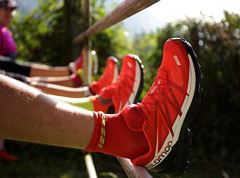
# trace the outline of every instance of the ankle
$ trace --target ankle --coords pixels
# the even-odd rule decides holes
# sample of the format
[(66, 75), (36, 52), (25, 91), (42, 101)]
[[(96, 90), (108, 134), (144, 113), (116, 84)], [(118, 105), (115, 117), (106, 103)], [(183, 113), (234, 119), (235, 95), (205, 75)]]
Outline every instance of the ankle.
[(86, 151), (95, 152), (99, 152), (115, 156), (123, 157), (132, 159), (147, 152), (148, 148), (148, 144), (142, 131), (143, 119), (135, 112), (139, 112), (137, 107), (132, 107), (129, 112), (125, 111), (117, 114), (104, 114), (100, 112), (95, 112), (94, 114), (95, 122), (95, 126), (93, 135), (91, 140), (86, 148)]
[(95, 152), (103, 147), (104, 143), (105, 143), (106, 129), (105, 127), (108, 119), (106, 117), (102, 112), (93, 112), (94, 119), (95, 123), (94, 124), (94, 128), (93, 132), (92, 137), (90, 140), (90, 141), (85, 149), (85, 151)]

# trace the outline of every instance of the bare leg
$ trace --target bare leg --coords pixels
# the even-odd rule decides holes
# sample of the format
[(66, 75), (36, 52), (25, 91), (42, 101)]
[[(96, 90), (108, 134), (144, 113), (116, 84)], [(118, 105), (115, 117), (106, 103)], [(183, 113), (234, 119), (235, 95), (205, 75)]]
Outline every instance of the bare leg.
[(79, 98), (85, 97), (91, 95), (91, 92), (89, 91), (89, 87), (83, 87), (75, 88), (62, 86), (46, 83), (36, 82), (32, 82), (31, 85), (39, 89), (43, 92), (48, 94), (62, 96), (66, 97)]
[[(82, 98), (75, 98), (65, 97), (53, 95), (47, 95), (51, 98), (58, 101), (66, 103), (82, 108), (86, 109), (90, 111), (93, 111), (97, 108), (94, 108), (94, 106), (93, 101), (101, 96), (96, 95), (88, 97)], [(111, 103), (109, 104), (112, 104), (111, 99), (110, 101)]]
[(70, 87), (74, 87), (75, 85), (75, 84), (72, 80), (70, 76), (60, 76), (56, 77), (32, 77), (28, 79), (30, 83), (31, 82), (41, 82), (54, 84), (64, 86)]
[(31, 64), (31, 71), (30, 75), (31, 77), (40, 76), (65, 76), (69, 75), (69, 68), (67, 66), (61, 67), (52, 67), (44, 65), (38, 64)]
[(0, 102), (0, 109), (1, 113), (0, 122), (0, 137), (9, 139), (26, 141), (51, 145), (84, 149), (87, 145), (92, 135), (94, 127), (94, 121), (92, 112), (77, 108), (48, 98), (48, 97), (37, 90), (32, 88), (13, 79), (0, 75), (0, 86), (1, 90), (0, 95), (0, 100), (5, 102)]

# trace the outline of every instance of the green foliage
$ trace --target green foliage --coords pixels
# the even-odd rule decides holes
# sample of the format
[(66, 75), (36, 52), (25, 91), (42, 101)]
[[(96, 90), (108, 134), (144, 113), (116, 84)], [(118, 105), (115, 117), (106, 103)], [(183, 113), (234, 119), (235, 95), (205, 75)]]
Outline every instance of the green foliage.
[(225, 13), (225, 19), (220, 23), (201, 23), (199, 22), (195, 23), (197, 28), (190, 26), (190, 33), (189, 38), (194, 46), (201, 62), (204, 78), (203, 82), (204, 90), (202, 96), (202, 103), (197, 120), (197, 124), (193, 126), (197, 138), (195, 142), (196, 144), (196, 152), (198, 152), (198, 158), (204, 158), (205, 163), (211, 162), (215, 164), (214, 168), (218, 170), (223, 169), (229, 169), (229, 167), (237, 163), (239, 158), (240, 152), (234, 148), (240, 145), (240, 142), (236, 134), (240, 125), (236, 118), (239, 118), (240, 114), (239, 108), (240, 102), (240, 97), (239, 93), (240, 85), (240, 38), (239, 34), (240, 24), (239, 25), (240, 15)]
[[(18, 57), (22, 60), (32, 61), (41, 63), (45, 63), (53, 65), (66, 65), (75, 58), (73, 54), (73, 48), (78, 48), (77, 46), (73, 46), (72, 39), (83, 30), (84, 25), (80, 25), (83, 23), (83, 19), (76, 20), (76, 26), (80, 26), (77, 33), (73, 28), (78, 28), (78, 27), (72, 27), (71, 24), (77, 14), (74, 14), (65, 9), (69, 6), (69, 1), (57, 0), (51, 0), (49, 1), (45, 0), (43, 1), (39, 1), (40, 5), (27, 15), (17, 14), (11, 27), (17, 43), (18, 51)], [(92, 48), (97, 51), (100, 61), (99, 61), (101, 70), (105, 66), (105, 62), (108, 56), (122, 56), (128, 53), (128, 49), (132, 47), (128, 39), (124, 34), (125, 30), (121, 24), (119, 24), (98, 34), (91, 39), (92, 43)], [(104, 0), (100, 1), (92, 0), (90, 1), (91, 9), (90, 23), (92, 24), (103, 17), (106, 13), (104, 4)], [(79, 17), (80, 19), (81, 15), (78, 15)]]
[(51, 0), (47, 1), (46, 0), (38, 2), (40, 3), (39, 7), (31, 12), (27, 15), (17, 14), (11, 27), (12, 30), (17, 43), (18, 55), (20, 59), (25, 60), (59, 65), (64, 63), (66, 61), (65, 57), (66, 52), (65, 47), (66, 42), (65, 35), (67, 33), (64, 27), (63, 16), (63, 11), (62, 9), (63, 5), (63, 1), (55, 0)]
[[(120, 59), (121, 59), (127, 54), (131, 51), (132, 47), (131, 39), (129, 38), (128, 33), (124, 28), (121, 22), (118, 24), (113, 26), (97, 34), (91, 38), (92, 48), (93, 49), (98, 52), (97, 53), (99, 58), (100, 73), (102, 72), (105, 66), (106, 59), (110, 56), (114, 56), (119, 58)], [(99, 20), (106, 15), (106, 10), (104, 4), (104, 0), (96, 2), (97, 1), (91, 1), (92, 3), (91, 16), (91, 23), (93, 24), (98, 20)]]

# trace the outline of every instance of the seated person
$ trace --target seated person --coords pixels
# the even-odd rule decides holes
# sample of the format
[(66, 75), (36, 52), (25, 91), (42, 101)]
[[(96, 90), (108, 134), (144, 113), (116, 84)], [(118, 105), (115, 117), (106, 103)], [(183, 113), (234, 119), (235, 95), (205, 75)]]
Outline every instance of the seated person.
[[(170, 175), (181, 175), (186, 167), (188, 160), (189, 149), (191, 140), (188, 129), (190, 122), (193, 117), (200, 100), (200, 81), (201, 77), (199, 65), (196, 56), (189, 43), (182, 39), (175, 38), (167, 41), (164, 46), (162, 63), (153, 84), (144, 98), (141, 103), (134, 104), (124, 108), (116, 114), (106, 114), (102, 112), (94, 112), (80, 109), (51, 99), (47, 96), (35, 89), (13, 79), (0, 75), (0, 88), (4, 88), (0, 94), (0, 106), (1, 115), (0, 120), (0, 136), (4, 138), (23, 141), (80, 149), (91, 152), (98, 152), (130, 159), (134, 165), (138, 165), (143, 166), (152, 171)], [(122, 86), (118, 92), (112, 88), (115, 92), (108, 91), (102, 99), (103, 101), (111, 96), (113, 103), (119, 99), (118, 105), (122, 107), (122, 102), (130, 97), (133, 88), (128, 86), (134, 84), (126, 82), (116, 86)], [(128, 63), (128, 67), (134, 67)]]
[[(106, 66), (102, 75), (98, 81), (94, 81), (90, 86), (81, 87), (77, 87), (77, 88), (63, 86), (49, 83), (39, 82), (38, 82), (20, 74), (18, 74), (10, 72), (2, 71), (0, 69), (0, 73), (4, 74), (8, 76), (33, 86), (48, 94), (57, 95), (62, 96), (79, 98), (97, 94), (99, 93), (101, 89), (115, 82), (117, 78), (118, 74), (118, 61), (117, 59), (113, 57), (108, 57)], [(55, 80), (56, 82), (56, 78), (55, 76)]]
[(2, 56), (0, 56), (0, 70), (21, 75), (28, 77), (32, 77), (32, 81), (39, 81), (57, 84), (61, 84), (67, 86), (73, 86), (77, 85), (77, 86), (81, 85), (81, 77), (80, 79), (78, 75), (78, 70), (81, 70), (82, 66), (82, 60), (83, 60), (81, 56), (68, 66), (49, 66), (41, 64), (31, 63), (25, 63), (21, 64), (17, 62), (12, 62), (10, 58)]
[[(16, 45), (14, 40), (13, 39), (11, 31), (7, 28), (11, 20), (11, 15), (13, 11), (17, 8), (16, 3), (14, 0), (0, 0), (0, 56), (6, 56), (13, 60), (14, 61), (16, 54)], [(0, 140), (0, 159), (3, 159), (9, 161), (16, 160), (17, 158), (16, 156), (12, 155), (5, 150), (4, 144), (3, 140)]]

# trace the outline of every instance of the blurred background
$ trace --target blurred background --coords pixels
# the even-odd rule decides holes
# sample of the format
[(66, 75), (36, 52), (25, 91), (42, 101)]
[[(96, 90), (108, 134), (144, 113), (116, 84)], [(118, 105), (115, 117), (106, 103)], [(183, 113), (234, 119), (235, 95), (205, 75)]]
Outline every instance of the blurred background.
[[(163, 44), (169, 37), (184, 37), (191, 43), (201, 63), (203, 75), (203, 82), (202, 102), (198, 113), (191, 126), (193, 134), (193, 146), (190, 167), (184, 178), (240, 178), (240, 148), (239, 132), (240, 128), (240, 8), (236, 0), (204, 0), (200, 1), (180, 0), (163, 0), (148, 9), (92, 37), (92, 49), (98, 53), (100, 69), (99, 73), (101, 75), (107, 56), (115, 56), (120, 59), (128, 53), (134, 53), (140, 56), (145, 67), (145, 83), (142, 97), (145, 95), (151, 84), (161, 62)], [(10, 28), (17, 42), (18, 54), (18, 60), (39, 62), (54, 65), (65, 65), (77, 58), (79, 46), (73, 45), (72, 41), (74, 37), (85, 29), (82, 16), (80, 0), (47, 0), (35, 1), (27, 0), (21, 1), (17, 1), (19, 7)], [(9, 163), (0, 161), (0, 178), (75, 178), (86, 177), (85, 167), (82, 158), (82, 152), (78, 150), (65, 149), (19, 142), (7, 141), (7, 148), (19, 157), (18, 161)], [(99, 177), (126, 177), (115, 158), (95, 153), (93, 156)], [(92, 25), (122, 1), (116, 0), (91, 0), (90, 20)]]

